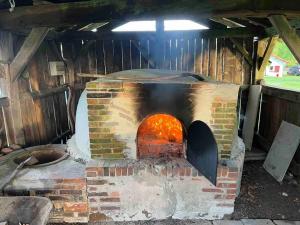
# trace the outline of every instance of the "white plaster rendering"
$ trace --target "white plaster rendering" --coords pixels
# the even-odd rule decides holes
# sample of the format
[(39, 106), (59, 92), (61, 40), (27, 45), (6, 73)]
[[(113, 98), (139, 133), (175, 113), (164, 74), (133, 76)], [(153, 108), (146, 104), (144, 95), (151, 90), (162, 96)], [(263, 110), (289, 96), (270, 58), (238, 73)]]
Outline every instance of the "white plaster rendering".
[[(119, 122), (117, 126), (115, 127), (118, 132), (118, 135), (115, 135), (115, 139), (119, 141), (124, 142), (126, 143), (126, 147), (122, 150), (126, 158), (132, 159), (136, 159), (137, 157), (136, 146), (136, 138), (138, 127), (139, 125), (134, 114), (135, 110), (136, 112), (136, 107), (133, 100), (128, 98), (119, 97), (112, 100), (111, 107), (112, 108), (114, 109), (110, 119), (106, 122), (113, 122), (117, 121)], [(119, 115), (123, 113), (123, 114), (126, 113), (126, 117), (130, 118), (129, 119), (125, 119), (125, 118)]]
[[(223, 218), (226, 214), (230, 214), (234, 211), (233, 204), (233, 200), (223, 200), (222, 203), (232, 204), (232, 207), (222, 207), (217, 205), (221, 202), (214, 199), (216, 193), (203, 193), (202, 188), (213, 188), (214, 186), (204, 177), (198, 177), (196, 183), (193, 177), (187, 178), (173, 178), (160, 176), (156, 176), (150, 173), (144, 172), (146, 173), (128, 177), (110, 177), (106, 180), (109, 182), (101, 187), (101, 191), (106, 192), (119, 192), (120, 194), (121, 203), (115, 203), (115, 207), (120, 207), (120, 210), (115, 210), (105, 211), (105, 215), (109, 217), (114, 221), (156, 220), (169, 218), (180, 219), (206, 219), (210, 220)], [(99, 203), (90, 203), (90, 207), (97, 207)], [(109, 203), (111, 207), (113, 203)]]
[(67, 150), (72, 157), (76, 159), (79, 159), (84, 161), (88, 161), (91, 157), (90, 147), (89, 134), (88, 118), (87, 99), (87, 94), (86, 90), (84, 90), (81, 95), (79, 99), (79, 100), (76, 113), (75, 132), (71, 139), (68, 140), (67, 145)]

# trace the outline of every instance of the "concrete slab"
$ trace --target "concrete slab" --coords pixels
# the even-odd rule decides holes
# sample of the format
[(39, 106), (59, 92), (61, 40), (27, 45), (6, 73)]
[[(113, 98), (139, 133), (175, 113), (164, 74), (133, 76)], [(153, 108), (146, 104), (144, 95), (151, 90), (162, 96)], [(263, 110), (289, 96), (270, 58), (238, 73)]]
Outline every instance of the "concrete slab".
[(242, 219), (241, 222), (245, 225), (274, 225), (274, 224), (271, 220), (267, 219)]
[(230, 220), (215, 220), (214, 222), (213, 220), (213, 225), (242, 225), (244, 224), (240, 221)]
[(276, 135), (263, 166), (266, 170), (269, 173), (280, 183), (283, 179), (292, 159), (300, 143), (300, 127), (286, 122), (282, 121), (281, 125)]
[(288, 221), (278, 220), (274, 220), (273, 223), (277, 225), (300, 225), (300, 221)]

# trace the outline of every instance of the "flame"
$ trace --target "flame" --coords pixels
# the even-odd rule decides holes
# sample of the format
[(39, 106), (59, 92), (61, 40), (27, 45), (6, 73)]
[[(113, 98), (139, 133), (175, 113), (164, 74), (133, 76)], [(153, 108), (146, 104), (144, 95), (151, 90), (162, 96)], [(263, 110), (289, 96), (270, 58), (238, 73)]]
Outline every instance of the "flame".
[(158, 143), (156, 144), (171, 143), (169, 142), (176, 143), (182, 143), (183, 141), (183, 134), (182, 125), (180, 121), (174, 117), (166, 114), (156, 114), (149, 117), (145, 120), (144, 120), (139, 129), (139, 133), (140, 141), (145, 142)]

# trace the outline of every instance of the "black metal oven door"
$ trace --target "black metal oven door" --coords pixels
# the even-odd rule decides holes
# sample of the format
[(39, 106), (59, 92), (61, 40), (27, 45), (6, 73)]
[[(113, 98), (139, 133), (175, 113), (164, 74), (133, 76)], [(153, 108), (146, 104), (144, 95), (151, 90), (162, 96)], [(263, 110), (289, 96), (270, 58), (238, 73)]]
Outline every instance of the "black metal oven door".
[(208, 126), (203, 122), (198, 120), (193, 122), (190, 126), (188, 130), (187, 141), (187, 160), (203, 175), (213, 184), (216, 185), (217, 172), (218, 156), (218, 147), (212, 132)]

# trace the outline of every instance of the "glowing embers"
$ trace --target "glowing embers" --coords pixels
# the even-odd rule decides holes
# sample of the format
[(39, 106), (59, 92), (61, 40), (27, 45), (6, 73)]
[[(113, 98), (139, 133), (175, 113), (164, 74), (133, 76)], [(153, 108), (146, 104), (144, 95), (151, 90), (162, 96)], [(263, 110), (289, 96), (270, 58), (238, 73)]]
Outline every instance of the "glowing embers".
[(183, 128), (181, 122), (173, 116), (166, 114), (156, 114), (146, 118), (139, 127), (137, 135), (137, 154), (138, 158), (155, 157), (169, 156), (178, 157), (183, 157)]

